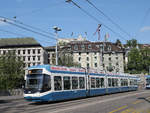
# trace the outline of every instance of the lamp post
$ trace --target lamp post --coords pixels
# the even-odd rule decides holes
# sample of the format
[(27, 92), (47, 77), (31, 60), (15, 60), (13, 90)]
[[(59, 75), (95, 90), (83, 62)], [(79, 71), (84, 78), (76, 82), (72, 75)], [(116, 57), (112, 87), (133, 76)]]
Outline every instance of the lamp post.
[(55, 30), (56, 40), (56, 46), (55, 51), (56, 55), (56, 59), (55, 62), (56, 60), (56, 65), (58, 65), (58, 59), (57, 46), (58, 35), (58, 31), (62, 31), (61, 30), (59, 27), (55, 26), (52, 28)]

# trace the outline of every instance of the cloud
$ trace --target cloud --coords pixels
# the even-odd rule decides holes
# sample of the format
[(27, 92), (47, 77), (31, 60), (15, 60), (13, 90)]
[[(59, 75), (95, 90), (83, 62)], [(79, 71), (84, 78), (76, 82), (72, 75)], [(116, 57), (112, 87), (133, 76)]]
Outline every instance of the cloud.
[(140, 32), (150, 31), (150, 26), (144, 26), (144, 27), (140, 29)]

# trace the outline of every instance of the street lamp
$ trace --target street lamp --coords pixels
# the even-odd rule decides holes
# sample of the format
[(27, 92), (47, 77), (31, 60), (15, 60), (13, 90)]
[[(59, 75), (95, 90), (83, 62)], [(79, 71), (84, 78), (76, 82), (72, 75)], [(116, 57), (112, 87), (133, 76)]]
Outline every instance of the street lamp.
[(58, 34), (58, 31), (62, 31), (61, 30), (59, 27), (55, 26), (52, 28), (55, 30), (56, 40), (56, 46), (55, 51), (56, 55), (56, 59), (55, 62), (56, 60), (56, 65), (58, 65), (58, 60), (57, 47)]

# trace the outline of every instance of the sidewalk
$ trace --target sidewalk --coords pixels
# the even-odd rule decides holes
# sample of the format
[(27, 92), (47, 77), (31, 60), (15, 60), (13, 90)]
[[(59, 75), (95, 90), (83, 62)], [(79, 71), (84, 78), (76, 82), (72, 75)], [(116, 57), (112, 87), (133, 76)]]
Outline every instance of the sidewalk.
[(15, 96), (0, 96), (0, 101), (9, 101), (20, 100), (24, 99), (23, 95), (17, 95)]

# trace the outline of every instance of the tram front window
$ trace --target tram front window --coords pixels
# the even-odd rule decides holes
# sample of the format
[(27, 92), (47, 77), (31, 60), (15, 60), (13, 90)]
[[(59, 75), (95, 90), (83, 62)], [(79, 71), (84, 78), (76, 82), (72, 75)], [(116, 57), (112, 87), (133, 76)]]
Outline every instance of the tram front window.
[(40, 91), (42, 88), (43, 79), (43, 75), (39, 74), (30, 74), (32, 75), (27, 75), (26, 86), (26, 91), (29, 93), (34, 93)]

